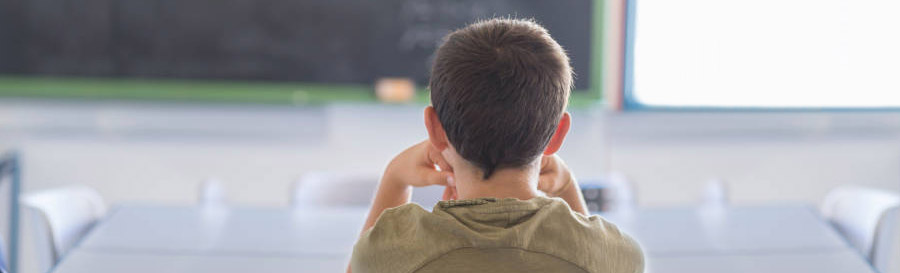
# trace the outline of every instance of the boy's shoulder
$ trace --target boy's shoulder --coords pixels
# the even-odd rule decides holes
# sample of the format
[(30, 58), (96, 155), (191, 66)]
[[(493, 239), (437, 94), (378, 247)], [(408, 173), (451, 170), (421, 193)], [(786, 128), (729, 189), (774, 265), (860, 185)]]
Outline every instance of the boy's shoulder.
[(363, 234), (355, 247), (351, 263), (355, 268), (371, 270), (354, 270), (354, 272), (412, 272), (439, 257), (456, 250), (501, 248), (516, 249), (543, 254), (575, 264), (589, 272), (641, 272), (643, 268), (643, 256), (637, 243), (611, 223), (596, 215), (586, 216), (572, 211), (564, 201), (553, 197), (521, 201), (496, 200), (496, 202), (450, 202), (440, 204), (434, 208), (434, 212), (429, 212), (415, 204), (408, 204), (384, 211), (374, 226)]
[(561, 257), (581, 266), (591, 272), (643, 272), (644, 266), (644, 256), (639, 243), (613, 223), (598, 215), (585, 215), (571, 210), (566, 202), (554, 197), (555, 201), (548, 204), (546, 217), (542, 219), (539, 230), (532, 235), (547, 238), (547, 240), (537, 240), (532, 248)]
[(447, 241), (424, 228), (430, 225), (434, 217), (429, 217), (431, 213), (416, 204), (410, 203), (383, 211), (374, 225), (362, 234), (354, 247), (351, 259), (351, 268), (354, 273), (379, 272), (411, 272), (435, 255), (448, 251), (445, 244), (436, 242)]
[(426, 210), (416, 203), (408, 203), (400, 206), (384, 210), (377, 220), (375, 224), (367, 233), (379, 233), (385, 231), (389, 231), (392, 233), (402, 233), (411, 229), (425, 218), (429, 217), (430, 212)]

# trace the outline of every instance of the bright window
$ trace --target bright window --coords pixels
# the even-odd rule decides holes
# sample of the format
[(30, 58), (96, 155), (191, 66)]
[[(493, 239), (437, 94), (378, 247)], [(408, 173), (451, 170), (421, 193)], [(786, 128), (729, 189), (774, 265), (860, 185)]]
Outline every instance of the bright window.
[(639, 0), (629, 0), (629, 45), (626, 49), (626, 94), (631, 104), (650, 107), (767, 107), (790, 108), (867, 108), (900, 107), (900, 1), (891, 0)]

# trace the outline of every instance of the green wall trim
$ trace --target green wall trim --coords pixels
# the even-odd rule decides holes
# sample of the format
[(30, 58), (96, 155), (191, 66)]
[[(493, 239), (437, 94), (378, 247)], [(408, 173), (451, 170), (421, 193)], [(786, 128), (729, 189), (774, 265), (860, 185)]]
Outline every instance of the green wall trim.
[[(119, 100), (147, 100), (193, 102), (258, 103), (265, 104), (310, 105), (337, 102), (361, 102), (380, 103), (376, 100), (373, 87), (365, 85), (346, 85), (324, 84), (259, 82), (233, 81), (123, 79), (19, 76), (0, 76), (0, 97), (45, 98)], [(573, 93), (571, 104), (577, 106), (593, 104), (597, 102), (596, 95), (582, 91)], [(431, 100), (426, 89), (417, 91), (413, 103), (427, 104)]]
[(187, 101), (234, 102), (285, 104), (312, 104), (333, 101), (375, 101), (374, 93), (369, 86), (359, 85), (343, 85), (231, 81), (136, 79), (121, 79), (17, 76), (0, 76), (0, 96), (9, 97), (70, 98), (91, 99), (158, 100)]

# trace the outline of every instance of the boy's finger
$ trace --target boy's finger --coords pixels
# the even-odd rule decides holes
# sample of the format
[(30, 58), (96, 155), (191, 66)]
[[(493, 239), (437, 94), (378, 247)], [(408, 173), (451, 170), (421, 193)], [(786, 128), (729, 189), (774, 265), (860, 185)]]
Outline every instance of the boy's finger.
[(543, 176), (539, 178), (538, 189), (538, 190), (543, 192), (546, 193), (550, 193), (554, 192), (554, 188), (556, 183), (554, 183), (554, 177)]
[(452, 172), (452, 168), (449, 164), (443, 157), (443, 156), (438, 153), (434, 152), (436, 153), (431, 153), (431, 157), (430, 160), (435, 164), (443, 171)]
[(430, 164), (434, 164), (438, 166), (441, 170), (441, 171), (445, 171), (452, 172), (452, 168), (448, 162), (446, 161), (438, 150), (430, 146), (429, 146), (427, 154), (428, 160)]
[(443, 192), (442, 199), (444, 201), (451, 200), (452, 193), (451, 191), (451, 187), (447, 186), (444, 190)]
[(426, 177), (426, 182), (430, 185), (444, 185), (444, 186), (448, 185), (448, 180), (450, 176), (451, 175), (447, 172), (432, 170), (426, 170), (424, 171), (428, 172), (425, 177)]
[(538, 186), (538, 190), (543, 192), (547, 192), (547, 184), (549, 184), (546, 178), (542, 177), (539, 178)]
[(458, 199), (455, 184), (452, 179), (452, 177), (451, 177), (448, 183), (448, 184), (445, 188), (443, 195), (442, 200), (454, 200)]

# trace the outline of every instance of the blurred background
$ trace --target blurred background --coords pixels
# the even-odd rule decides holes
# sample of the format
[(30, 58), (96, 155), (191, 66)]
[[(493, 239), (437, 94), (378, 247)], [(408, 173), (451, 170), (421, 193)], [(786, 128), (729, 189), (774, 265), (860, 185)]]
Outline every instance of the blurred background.
[[(422, 117), (428, 98), (427, 84), (433, 52), (445, 34), (474, 20), (498, 16), (537, 19), (568, 52), (577, 76), (571, 104), (574, 126), (560, 153), (584, 185), (601, 185), (624, 178), (633, 188), (638, 207), (682, 206), (700, 203), (711, 180), (725, 184), (727, 200), (733, 204), (800, 202), (818, 204), (830, 189), (847, 183), (900, 192), (900, 34), (900, 3), (886, 0), (772, 0), (752, 1), (686, 0), (682, 1), (566, 0), (417, 1), (309, 0), (179, 0), (0, 0), (0, 150), (19, 152), (22, 193), (79, 183), (96, 189), (108, 203), (137, 202), (196, 204), (203, 181), (218, 180), (229, 202), (255, 206), (283, 206), (289, 204), (292, 183), (310, 172), (379, 175), (389, 160), (402, 149), (426, 137)], [(20, 272), (36, 272), (24, 256)], [(11, 183), (0, 182), (0, 194), (7, 198)]]

